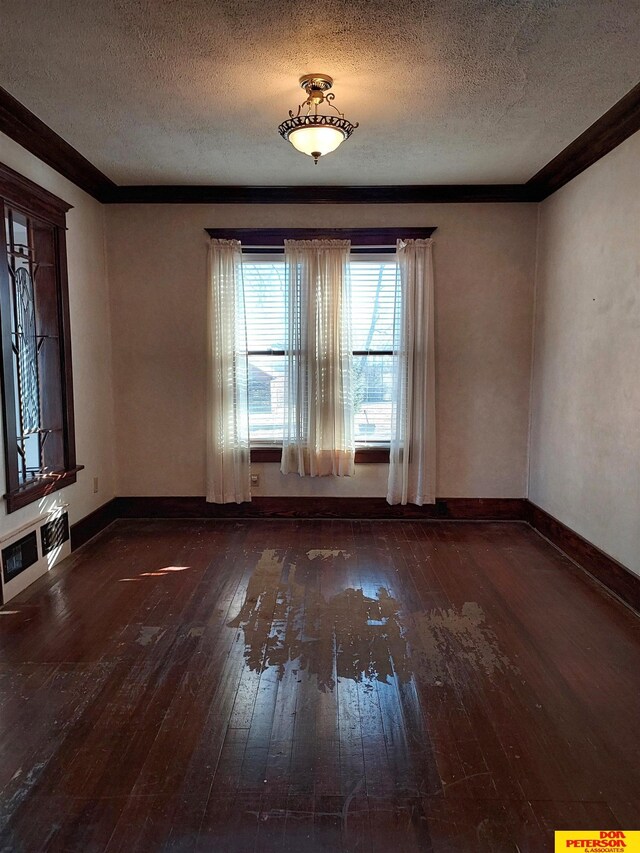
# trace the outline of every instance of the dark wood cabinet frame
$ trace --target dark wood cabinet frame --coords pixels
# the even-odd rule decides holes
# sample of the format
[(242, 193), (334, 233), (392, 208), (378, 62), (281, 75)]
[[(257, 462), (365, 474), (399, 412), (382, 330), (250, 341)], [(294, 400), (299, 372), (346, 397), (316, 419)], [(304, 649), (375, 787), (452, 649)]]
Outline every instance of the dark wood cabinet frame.
[[(2, 365), (2, 394), (4, 437), (4, 456), (7, 490), (5, 497), (8, 514), (51, 493), (75, 482), (77, 473), (83, 466), (76, 464), (71, 344), (66, 246), (66, 214), (71, 205), (0, 163), (0, 214), (2, 218), (2, 239), (0, 243), (0, 322)], [(64, 470), (45, 475), (22, 485), (18, 481), (16, 452), (17, 429), (11, 338), (11, 308), (4, 227), (5, 205), (53, 227), (58, 301), (58, 321), (60, 333), (60, 356), (63, 423)]]

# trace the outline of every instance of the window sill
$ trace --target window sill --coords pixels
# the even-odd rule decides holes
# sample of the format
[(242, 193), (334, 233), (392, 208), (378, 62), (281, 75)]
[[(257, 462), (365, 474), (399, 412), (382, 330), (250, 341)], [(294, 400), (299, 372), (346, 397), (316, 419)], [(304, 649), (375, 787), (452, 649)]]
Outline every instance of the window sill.
[[(355, 455), (355, 464), (365, 464), (389, 463), (389, 447), (368, 447), (366, 448), (357, 448)], [(260, 447), (256, 446), (251, 448), (250, 453), (251, 462), (268, 462), (279, 463), (281, 460), (282, 448), (277, 446), (266, 446)]]
[(85, 466), (79, 465), (68, 471), (53, 473), (40, 478), (4, 495), (6, 501), (7, 513), (11, 513), (27, 505), (52, 493), (76, 482), (78, 471), (82, 470)]

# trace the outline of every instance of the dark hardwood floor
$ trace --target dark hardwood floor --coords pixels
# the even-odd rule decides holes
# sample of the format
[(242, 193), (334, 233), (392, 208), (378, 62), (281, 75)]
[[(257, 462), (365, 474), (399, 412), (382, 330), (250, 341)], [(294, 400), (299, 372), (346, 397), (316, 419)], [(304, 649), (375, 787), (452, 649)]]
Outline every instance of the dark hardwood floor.
[(386, 521), (189, 521), (118, 521), (0, 612), (0, 851), (240, 851), (431, 851), (451, 853), (553, 851), (553, 829), (636, 829), (640, 827), (640, 622), (524, 524)]

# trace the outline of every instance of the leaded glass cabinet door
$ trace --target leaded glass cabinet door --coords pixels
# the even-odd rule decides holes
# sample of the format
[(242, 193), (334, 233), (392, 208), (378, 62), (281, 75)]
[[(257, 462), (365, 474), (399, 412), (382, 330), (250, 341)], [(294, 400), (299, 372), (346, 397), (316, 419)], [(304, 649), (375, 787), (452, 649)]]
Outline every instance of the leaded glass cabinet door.
[[(56, 227), (5, 204), (4, 216), (5, 256), (3, 260), (6, 274), (2, 305), (5, 411), (15, 411), (15, 422), (12, 429), (5, 425), (6, 442), (15, 442), (15, 453), (6, 453), (7, 463), (14, 468), (8, 471), (8, 485), (19, 488), (45, 475), (65, 470), (65, 427), (63, 413), (64, 391), (61, 374), (62, 353), (61, 349), (58, 268), (56, 257)], [(12, 370), (7, 370), (9, 359)]]

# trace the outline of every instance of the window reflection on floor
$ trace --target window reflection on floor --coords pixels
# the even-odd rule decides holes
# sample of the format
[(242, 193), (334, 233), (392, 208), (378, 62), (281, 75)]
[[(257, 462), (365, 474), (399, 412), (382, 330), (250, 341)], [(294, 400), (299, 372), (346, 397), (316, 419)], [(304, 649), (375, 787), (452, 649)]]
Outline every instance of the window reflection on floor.
[(342, 550), (310, 550), (293, 562), (288, 560), (286, 553), (268, 549), (262, 552), (248, 584), (240, 613), (227, 625), (243, 630), (245, 646), (245, 661), (251, 671), (260, 673), (273, 666), (281, 680), (289, 663), (315, 678), (320, 691), (333, 690), (337, 679), (346, 678), (359, 683), (373, 681), (388, 683), (394, 677), (403, 685), (415, 674), (431, 683), (442, 683), (462, 674), (460, 670), (479, 670), (490, 676), (511, 665), (485, 620), (485, 614), (477, 603), (467, 602), (460, 608), (442, 608), (406, 613), (387, 588), (373, 579), (357, 585), (348, 578), (354, 567), (352, 555)]

